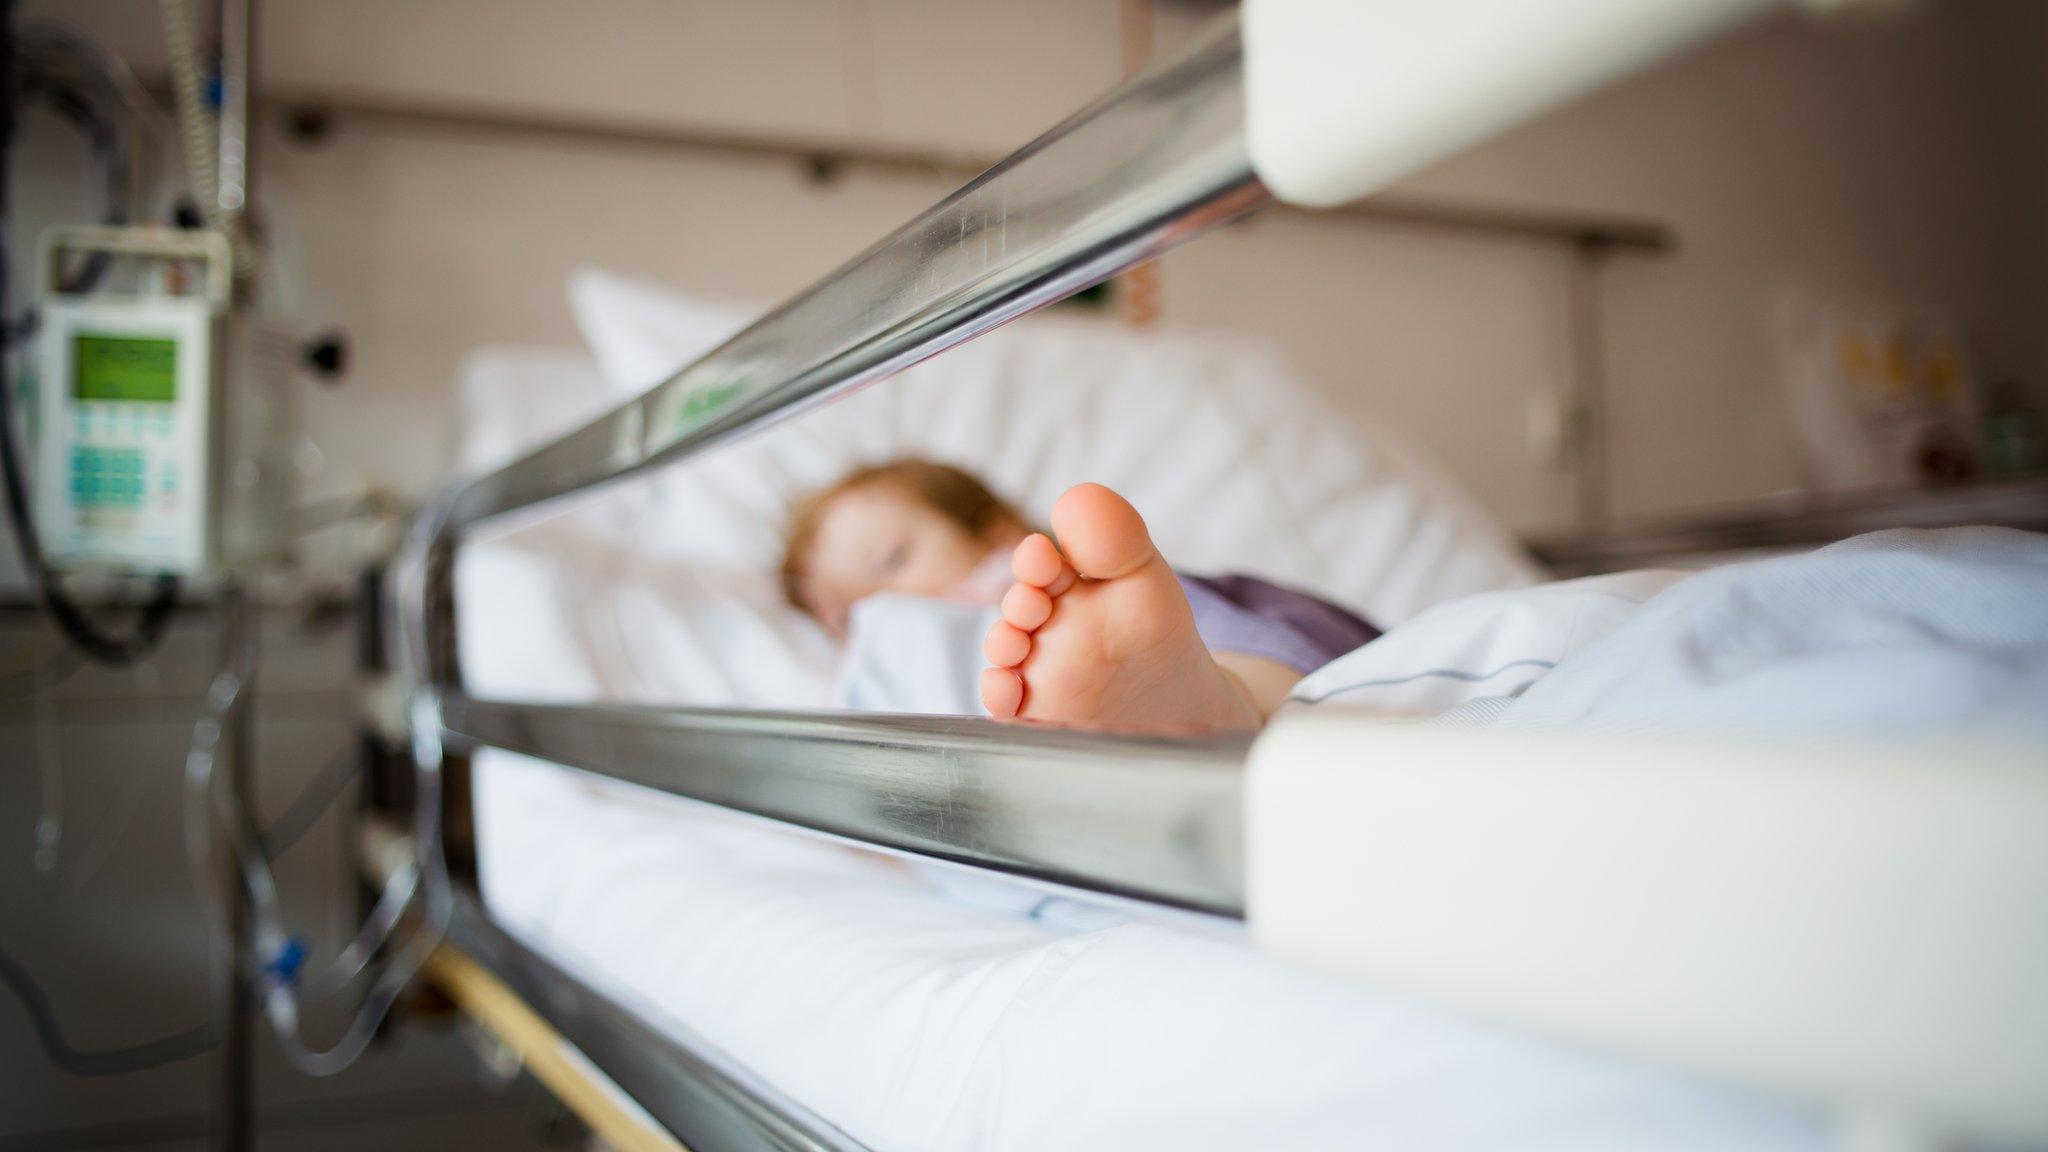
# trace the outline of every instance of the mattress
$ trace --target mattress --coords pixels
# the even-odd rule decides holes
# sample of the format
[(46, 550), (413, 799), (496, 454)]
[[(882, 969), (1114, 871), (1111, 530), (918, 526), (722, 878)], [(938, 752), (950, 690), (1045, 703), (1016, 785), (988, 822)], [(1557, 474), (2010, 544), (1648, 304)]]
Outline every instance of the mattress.
[(1410, 1149), (1792, 1149), (1826, 1144), (1825, 1118), (1804, 1108), (1510, 1034), (1393, 996), (1325, 982), (1254, 953), (1235, 924), (1173, 914), (1155, 919), (978, 875), (965, 878), (501, 752), (479, 757), (477, 811), (483, 891), (495, 921), (587, 982), (679, 1034), (686, 1028), (877, 1152), (941, 1149), (1322, 1149), (1359, 1146)]

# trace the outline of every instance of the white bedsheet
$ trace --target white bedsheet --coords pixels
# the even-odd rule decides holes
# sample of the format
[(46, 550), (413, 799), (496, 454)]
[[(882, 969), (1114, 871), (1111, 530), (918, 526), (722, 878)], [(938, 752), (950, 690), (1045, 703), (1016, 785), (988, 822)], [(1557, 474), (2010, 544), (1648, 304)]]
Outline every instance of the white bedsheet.
[(1011, 910), (1032, 900), (963, 902), (899, 863), (624, 786), (583, 782), (554, 768), (499, 753), (479, 760), (478, 815), (485, 895), (502, 925), (658, 1023), (679, 1021), (878, 1152), (948, 1149), (1461, 1149), (1785, 1149), (1823, 1146), (1825, 1123), (1813, 1112), (1515, 1036), (1283, 968), (1251, 951), (1233, 926), (1153, 922), (1107, 913), (1034, 919)]

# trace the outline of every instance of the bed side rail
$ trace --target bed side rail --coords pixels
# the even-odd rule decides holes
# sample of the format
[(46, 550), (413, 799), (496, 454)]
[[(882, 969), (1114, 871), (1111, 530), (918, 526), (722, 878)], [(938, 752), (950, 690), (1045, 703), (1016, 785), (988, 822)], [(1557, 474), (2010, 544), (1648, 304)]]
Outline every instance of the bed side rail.
[(621, 706), (520, 704), (453, 697), (442, 703), (443, 731), (450, 744), (508, 750), (873, 846), (976, 866), (1068, 887), (1223, 915), (1243, 914), (1242, 766), (1249, 747), (1244, 739), (1200, 742), (1093, 734), (947, 717), (724, 711)]
[(725, 439), (787, 419), (1092, 285), (1268, 202), (1267, 193), (1252, 173), (1244, 142), (1240, 44), (1233, 15), (1189, 51), (1138, 76), (1007, 158), (861, 255), (642, 396), (459, 490), (448, 515), (450, 530), (680, 459)]

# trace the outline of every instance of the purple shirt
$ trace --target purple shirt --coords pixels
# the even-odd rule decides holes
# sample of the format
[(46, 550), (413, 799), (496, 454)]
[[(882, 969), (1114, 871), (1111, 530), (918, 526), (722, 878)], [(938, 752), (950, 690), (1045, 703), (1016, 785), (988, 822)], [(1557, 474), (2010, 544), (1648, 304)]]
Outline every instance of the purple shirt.
[(1201, 577), (1177, 573), (1193, 612), (1199, 635), (1212, 652), (1231, 652), (1265, 658), (1287, 665), (1304, 675), (1378, 637), (1382, 631), (1344, 608), (1251, 576)]

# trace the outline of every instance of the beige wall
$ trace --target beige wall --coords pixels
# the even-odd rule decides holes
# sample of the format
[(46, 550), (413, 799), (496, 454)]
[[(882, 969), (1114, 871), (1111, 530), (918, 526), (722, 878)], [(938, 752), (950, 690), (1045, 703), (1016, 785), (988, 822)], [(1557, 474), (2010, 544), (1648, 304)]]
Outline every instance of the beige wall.
[(2048, 57), (2040, 48), (2048, 6), (2023, 2), (1930, 2), (1890, 29), (1817, 26), (1797, 19), (1739, 38), (1442, 166), (1417, 182), (1424, 189), (1510, 188), (1526, 202), (1633, 210), (1674, 222), (1682, 249), (1671, 261), (1621, 261), (1607, 279), (1605, 296), (1618, 506), (1626, 513), (1748, 497), (1793, 483), (1790, 447), (1772, 363), (1772, 317), (1781, 307), (1847, 303), (1936, 307), (1955, 316), (1973, 343), (1986, 378), (2017, 377), (2048, 399), (2048, 292), (2037, 238), (2048, 221), (2048, 191), (2036, 166), (2048, 149), (2048, 124), (2037, 113)]
[[(2048, 85), (2042, 79), (2048, 15), (2030, 0), (1947, 0), (1886, 31), (1816, 27), (1795, 18), (1749, 32), (1421, 174), (1403, 193), (1466, 203), (1612, 212), (1671, 223), (1681, 247), (1668, 257), (1617, 257), (1602, 279), (1603, 357), (1613, 398), (1613, 499), (1623, 517), (1761, 496), (1794, 482), (1771, 351), (1772, 312), (1794, 300), (1928, 304), (1951, 310), (1975, 342), (1987, 373), (2048, 386), (2048, 215)], [(477, 344), (572, 342), (562, 282), (585, 263), (726, 295), (769, 298), (797, 289), (945, 191), (942, 180), (859, 172), (820, 188), (791, 165), (626, 147), (367, 127), (314, 147), (265, 138), (262, 193), (283, 238), (278, 286), (296, 315), (349, 328), (360, 352), (354, 381), (313, 406), (309, 423), (341, 479), (424, 487), (450, 458), (452, 373)], [(720, 5), (626, 0), (267, 0), (265, 72), (276, 84), (377, 97), (770, 134), (989, 151), (1015, 145), (1114, 80), (1115, 5), (802, 0)], [(1348, 407), (1389, 417), (1438, 454), (1497, 512), (1522, 529), (1567, 524), (1573, 504), (1564, 462), (1531, 430), (1569, 389), (1564, 254), (1555, 245), (1275, 216), (1172, 255), (1164, 268), (1168, 320), (1268, 337)], [(60, 10), (150, 64), (158, 51), (153, 5), (136, 0), (42, 0), (27, 11)]]

